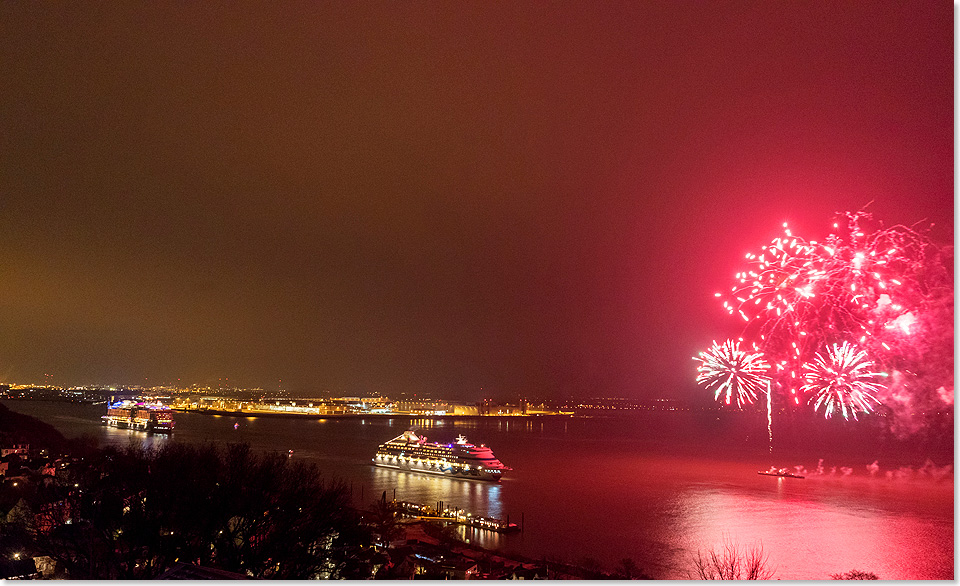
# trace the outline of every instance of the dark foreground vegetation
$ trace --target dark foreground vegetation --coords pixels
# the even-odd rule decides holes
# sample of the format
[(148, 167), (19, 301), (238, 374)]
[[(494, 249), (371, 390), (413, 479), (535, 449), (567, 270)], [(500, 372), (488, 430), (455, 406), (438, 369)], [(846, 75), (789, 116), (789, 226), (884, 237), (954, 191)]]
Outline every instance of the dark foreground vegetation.
[(341, 484), (325, 482), (314, 467), (290, 461), (284, 456), (253, 454), (247, 445), (231, 445), (224, 449), (171, 442), (154, 451), (131, 446), (123, 450), (105, 448), (72, 463), (63, 473), (28, 485), (15, 495), (20, 499), (1, 528), (3, 552), (50, 556), (65, 575), (77, 579), (153, 579), (176, 562), (221, 568), (258, 578), (349, 578), (371, 575), (361, 556), (370, 537), (349, 505), (349, 494)]

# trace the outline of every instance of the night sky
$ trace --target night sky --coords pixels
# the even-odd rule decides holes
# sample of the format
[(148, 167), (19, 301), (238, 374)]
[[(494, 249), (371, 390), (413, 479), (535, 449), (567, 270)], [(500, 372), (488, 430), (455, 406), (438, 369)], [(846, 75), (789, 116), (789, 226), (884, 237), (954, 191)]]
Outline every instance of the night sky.
[(228, 384), (303, 392), (418, 394), (473, 400), (484, 396), (688, 398), (696, 394), (694, 354), (740, 329), (712, 295), (731, 286), (744, 254), (767, 243), (789, 222), (794, 232), (816, 240), (827, 234), (836, 212), (866, 208), (887, 224), (936, 223), (931, 234), (943, 244), (954, 242), (953, 4), (945, 2), (329, 2), (3, 2), (0, 10), (0, 381), (72, 384)]

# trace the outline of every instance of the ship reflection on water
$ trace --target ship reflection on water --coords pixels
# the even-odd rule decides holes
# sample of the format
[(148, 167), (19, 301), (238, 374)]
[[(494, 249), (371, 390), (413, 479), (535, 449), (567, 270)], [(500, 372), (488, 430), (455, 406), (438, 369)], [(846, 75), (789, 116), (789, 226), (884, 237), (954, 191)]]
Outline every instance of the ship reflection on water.
[[(386, 498), (431, 505), (442, 501), (445, 506), (455, 507), (487, 516), (505, 519), (510, 512), (504, 512), (502, 497), (502, 488), (500, 484), (488, 483), (399, 471), (374, 466), (370, 466), (372, 476), (370, 484), (386, 492)], [(487, 548), (498, 548), (505, 542), (504, 535), (491, 531), (482, 530), (458, 525), (455, 529), (462, 538), (469, 539), (470, 543)], [(512, 523), (519, 520), (519, 510), (511, 518)]]
[(433, 503), (440, 501), (471, 511), (483, 511), (483, 514), (494, 517), (503, 517), (504, 513), (501, 498), (502, 485), (496, 484), (475, 482), (439, 476), (431, 476), (376, 467), (371, 467), (373, 478), (372, 485), (379, 487), (392, 487), (387, 493), (388, 500), (394, 497), (392, 490), (396, 490), (396, 499), (421, 503)]
[(102, 429), (102, 436), (100, 439), (103, 445), (108, 445), (123, 449), (129, 445), (140, 446), (149, 449), (159, 447), (170, 441), (173, 441), (173, 436), (165, 434), (149, 434), (142, 431), (105, 426)]

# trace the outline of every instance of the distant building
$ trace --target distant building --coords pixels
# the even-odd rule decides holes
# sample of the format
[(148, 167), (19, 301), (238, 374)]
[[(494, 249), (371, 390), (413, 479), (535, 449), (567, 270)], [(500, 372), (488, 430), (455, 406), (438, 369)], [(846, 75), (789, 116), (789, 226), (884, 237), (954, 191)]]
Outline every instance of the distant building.
[(29, 451), (29, 444), (14, 444), (10, 447), (0, 448), (0, 457), (4, 457), (13, 454), (18, 454), (27, 455)]
[(420, 414), (424, 415), (445, 414), (453, 411), (451, 404), (444, 401), (440, 401), (428, 399), (421, 399), (415, 400), (405, 399), (394, 402), (396, 412), (401, 413)]
[(479, 415), (490, 415), (490, 410), (493, 405), (492, 399), (486, 398), (480, 401), (477, 405)]
[(453, 415), (473, 416), (481, 414), (478, 405), (464, 404), (452, 404), (453, 411)]

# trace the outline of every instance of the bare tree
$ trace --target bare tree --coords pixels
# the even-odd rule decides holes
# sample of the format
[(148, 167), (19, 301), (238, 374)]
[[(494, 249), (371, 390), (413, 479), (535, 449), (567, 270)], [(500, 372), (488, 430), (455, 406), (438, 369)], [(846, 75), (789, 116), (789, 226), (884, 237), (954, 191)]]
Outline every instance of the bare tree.
[(585, 572), (588, 579), (596, 579), (601, 578), (603, 574), (602, 570), (602, 566), (599, 560), (589, 556), (587, 557), (581, 558), (577, 565), (578, 565), (581, 570)]
[(773, 578), (775, 569), (768, 566), (768, 556), (764, 551), (761, 543), (748, 548), (726, 539), (720, 548), (712, 548), (706, 552), (699, 550), (693, 560), (696, 568), (694, 578), (706, 580), (767, 580)]
[(640, 569), (640, 568), (632, 558), (627, 557), (620, 560), (617, 564), (614, 569), (613, 577), (616, 579), (627, 580), (644, 579), (653, 579)]
[(397, 506), (392, 502), (387, 502), (385, 490), (383, 496), (378, 500), (368, 509), (368, 513), (373, 530), (379, 538), (379, 543), (384, 547), (389, 547), (392, 541), (404, 535), (404, 530), (399, 524), (399, 516)]
[(871, 572), (866, 572), (855, 569), (845, 573), (831, 574), (831, 578), (835, 580), (878, 580), (879, 578), (877, 575)]

